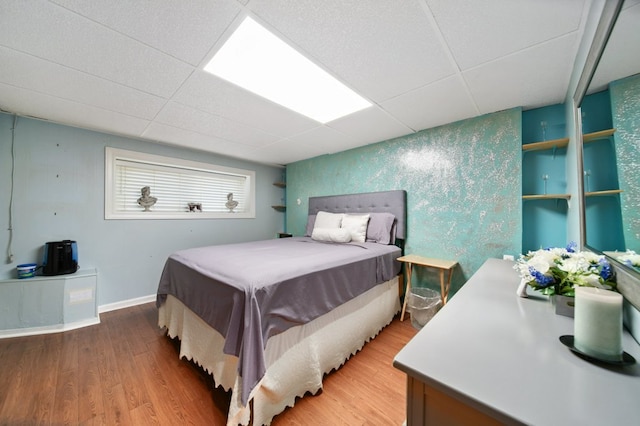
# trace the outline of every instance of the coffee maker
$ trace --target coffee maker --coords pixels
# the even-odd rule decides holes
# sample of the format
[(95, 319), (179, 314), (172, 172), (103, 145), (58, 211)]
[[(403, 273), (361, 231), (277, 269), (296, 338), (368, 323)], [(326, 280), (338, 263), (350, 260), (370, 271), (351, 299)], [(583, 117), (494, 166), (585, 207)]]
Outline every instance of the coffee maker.
[(55, 275), (70, 274), (76, 272), (78, 268), (78, 253), (76, 241), (66, 240), (45, 243), (44, 249), (42, 273), (44, 275)]

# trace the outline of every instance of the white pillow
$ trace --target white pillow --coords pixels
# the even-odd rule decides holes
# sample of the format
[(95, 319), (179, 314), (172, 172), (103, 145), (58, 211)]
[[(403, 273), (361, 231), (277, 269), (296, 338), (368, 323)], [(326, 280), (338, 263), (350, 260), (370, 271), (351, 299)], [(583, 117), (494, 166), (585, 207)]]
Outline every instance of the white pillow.
[(314, 225), (314, 229), (317, 228), (340, 228), (341, 224), (344, 214), (340, 213), (333, 213), (321, 211), (317, 213)]
[(346, 229), (351, 233), (351, 240), (355, 242), (365, 242), (366, 237), (367, 227), (370, 216), (369, 214), (361, 215), (355, 215), (345, 214), (342, 220), (341, 228)]
[(315, 227), (313, 231), (311, 236), (313, 240), (321, 241), (326, 242), (347, 243), (351, 241), (351, 234), (348, 229), (338, 228), (323, 228)]

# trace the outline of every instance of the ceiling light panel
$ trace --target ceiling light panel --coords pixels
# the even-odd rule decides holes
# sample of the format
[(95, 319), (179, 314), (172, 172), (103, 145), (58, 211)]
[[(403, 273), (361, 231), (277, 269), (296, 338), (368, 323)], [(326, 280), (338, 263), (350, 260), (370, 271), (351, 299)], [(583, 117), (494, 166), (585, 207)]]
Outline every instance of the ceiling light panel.
[(368, 107), (372, 104), (360, 96), (305, 57), (252, 19), (247, 17), (207, 65), (204, 70), (254, 93), (324, 124)]

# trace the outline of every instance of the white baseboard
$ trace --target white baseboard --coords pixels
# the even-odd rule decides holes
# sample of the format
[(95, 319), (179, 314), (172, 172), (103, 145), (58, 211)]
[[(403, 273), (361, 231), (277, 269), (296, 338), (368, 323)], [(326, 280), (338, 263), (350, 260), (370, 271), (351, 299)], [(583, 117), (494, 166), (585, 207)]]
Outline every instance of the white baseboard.
[(56, 333), (68, 331), (88, 326), (99, 324), (100, 322), (99, 314), (152, 302), (156, 301), (156, 294), (145, 296), (109, 304), (102, 305), (98, 307), (98, 315), (97, 317), (71, 323), (36, 327), (32, 327), (20, 329), (0, 330), (0, 339)]
[(100, 319), (99, 316), (97, 317), (75, 322), (66, 324), (60, 324), (45, 326), (6, 330), (0, 330), (0, 339), (8, 338), (29, 336), (56, 333), (68, 331), (88, 326), (95, 325), (100, 323)]
[(156, 301), (156, 293), (151, 295), (141, 297), (122, 301), (109, 304), (101, 305), (98, 308), (99, 313), (103, 313), (130, 307), (152, 302)]

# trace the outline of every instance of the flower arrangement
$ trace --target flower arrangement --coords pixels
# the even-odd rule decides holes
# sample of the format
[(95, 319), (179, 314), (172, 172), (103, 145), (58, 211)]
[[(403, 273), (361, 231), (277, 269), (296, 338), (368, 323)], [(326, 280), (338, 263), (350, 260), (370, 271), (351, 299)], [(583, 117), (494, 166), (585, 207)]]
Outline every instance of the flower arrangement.
[(519, 257), (513, 268), (519, 272), (521, 279), (534, 289), (546, 295), (554, 295), (575, 296), (574, 286), (596, 287), (609, 290), (614, 290), (616, 286), (615, 279), (611, 266), (604, 255), (600, 255), (587, 251), (576, 251), (576, 243), (572, 242), (565, 248), (550, 248), (531, 251)]

